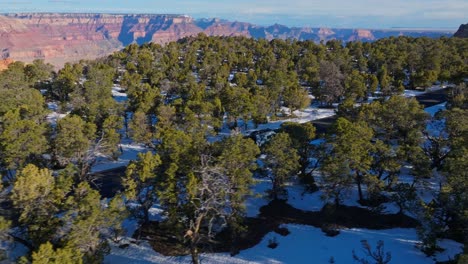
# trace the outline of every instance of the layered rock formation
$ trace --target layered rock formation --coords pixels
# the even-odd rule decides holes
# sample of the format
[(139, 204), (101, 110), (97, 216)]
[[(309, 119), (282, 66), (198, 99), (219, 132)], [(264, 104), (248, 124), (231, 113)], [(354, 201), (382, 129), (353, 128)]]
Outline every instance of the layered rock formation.
[(271, 39), (276, 38), (294, 38), (300, 40), (312, 40), (316, 41), (334, 39), (371, 41), (382, 37), (403, 35), (436, 37), (444, 35), (449, 36), (452, 32), (407, 31), (395, 30), (390, 31), (376, 30), (349, 29), (307, 28), (291, 28), (277, 24), (272, 26), (266, 27), (240, 22), (233, 22), (217, 19), (207, 19), (195, 20), (191, 17), (178, 15), (167, 15), (79, 14), (27, 13), (25, 14), (12, 14), (0, 15), (0, 59), (10, 58), (27, 62), (40, 58), (59, 66), (68, 61), (76, 61), (82, 59), (90, 59), (104, 56), (129, 44), (152, 42), (163, 44), (188, 36), (192, 36), (202, 32), (208, 35), (237, 36), (242, 36)]
[(458, 30), (454, 35), (455, 37), (464, 38), (468, 38), (468, 23), (466, 24), (464, 24), (460, 25), (459, 29)]

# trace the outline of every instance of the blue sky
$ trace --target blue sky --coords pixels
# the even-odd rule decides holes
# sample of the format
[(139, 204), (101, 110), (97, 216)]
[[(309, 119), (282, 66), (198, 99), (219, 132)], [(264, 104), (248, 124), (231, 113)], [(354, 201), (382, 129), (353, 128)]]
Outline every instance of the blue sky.
[(468, 0), (447, 0), (443, 1), (427, 0), (276, 0), (219, 0), (215, 1), (203, 0), (172, 0), (168, 1), (154, 0), (16, 0), (0, 0), (0, 12), (97, 12), (120, 13), (171, 13), (191, 15), (196, 18), (209, 17), (217, 17), (232, 20), (250, 22), (265, 25), (276, 23), (284, 24), (290, 26), (314, 26), (378, 28), (407, 27), (457, 28), (460, 24), (468, 22)]

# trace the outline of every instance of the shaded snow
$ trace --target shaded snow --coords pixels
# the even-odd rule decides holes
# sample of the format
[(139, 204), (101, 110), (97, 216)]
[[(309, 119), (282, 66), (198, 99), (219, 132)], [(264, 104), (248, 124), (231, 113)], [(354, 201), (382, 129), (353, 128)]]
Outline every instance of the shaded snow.
[(46, 118), (47, 122), (51, 124), (54, 128), (56, 125), (58, 120), (63, 118), (68, 114), (62, 114), (58, 113), (59, 107), (57, 103), (55, 102), (48, 102), (47, 105), (48, 109), (52, 111), (52, 112), (47, 115)]
[(96, 164), (92, 167), (91, 172), (96, 172), (103, 171), (128, 165), (132, 160), (136, 160), (139, 153), (146, 152), (150, 150), (143, 145), (133, 143), (129, 140), (123, 140), (119, 146), (121, 147), (122, 153), (117, 160), (110, 160), (105, 157), (99, 158)]
[[(308, 226), (288, 224), (284, 225), (291, 233), (284, 237), (273, 232), (266, 235), (259, 244), (252, 248), (242, 251), (232, 258), (228, 253), (201, 254), (201, 263), (218, 263), (222, 264), (229, 263), (237, 264), (254, 263), (305, 263), (327, 263), (332, 256), (336, 263), (354, 263), (352, 257), (352, 249), (358, 256), (363, 256), (360, 241), (367, 240), (374, 250), (378, 240), (384, 241), (384, 250), (391, 253), (392, 257), (391, 263), (401, 263), (424, 264), (434, 263), (434, 260), (447, 260), (462, 251), (462, 245), (453, 241), (443, 240), (439, 245), (448, 250), (438, 254), (435, 258), (427, 257), (416, 247), (419, 242), (415, 229), (403, 229), (399, 228), (384, 230), (352, 229), (343, 229), (338, 236), (328, 237), (318, 228)], [(111, 254), (105, 258), (105, 263), (165, 263), (169, 264), (176, 263), (190, 263), (190, 256), (172, 257), (166, 257), (152, 250), (146, 242), (139, 245), (133, 244), (126, 248), (122, 249), (113, 245)], [(278, 247), (274, 249), (267, 248), (270, 239), (276, 239)]]
[(424, 94), (425, 93), (427, 92), (423, 91), (409, 90), (408, 90), (404, 90), (404, 96), (407, 97), (413, 97)]
[[(281, 124), (286, 123), (284, 122), (304, 123), (323, 118), (329, 117), (335, 115), (335, 109), (331, 109), (319, 108), (315, 106), (311, 106), (307, 108), (302, 110), (297, 110), (293, 112), (295, 117), (274, 121), (270, 121), (269, 123), (265, 124), (260, 124), (257, 128), (253, 128), (253, 125), (249, 124), (249, 129), (247, 130), (248, 134), (254, 131), (261, 130), (270, 129), (274, 130), (280, 128)], [(289, 113), (289, 109), (283, 108), (286, 113)]]
[(55, 127), (57, 123), (57, 121), (68, 115), (66, 114), (62, 114), (55, 112), (51, 112), (53, 113), (49, 113), (46, 118), (48, 123)]
[(439, 111), (445, 110), (446, 108), (446, 102), (443, 103), (429, 107), (424, 109), (425, 111), (425, 112), (429, 113), (432, 117)]
[(127, 94), (123, 92), (122, 91), (121, 87), (117, 86), (113, 86), (115, 87), (112, 87), (112, 95), (117, 102), (124, 102), (128, 100)]
[(424, 90), (404, 90), (404, 93), (403, 93), (405, 97), (413, 97), (417, 96), (430, 92), (432, 92), (440, 90), (447, 88), (447, 86), (445, 85), (433, 85), (433, 86), (425, 88)]
[(268, 199), (267, 190), (271, 189), (271, 182), (270, 180), (265, 178), (266, 179), (256, 179), (256, 183), (253, 185), (251, 189), (253, 194), (249, 197), (247, 198), (245, 202), (246, 210), (246, 215), (249, 217), (256, 217), (260, 213), (259, 210), (261, 207), (268, 204), (270, 200)]
[[(433, 263), (437, 260), (442, 261), (450, 259), (462, 251), (462, 245), (450, 240), (441, 240), (439, 245), (447, 250), (438, 254), (434, 258), (427, 257), (416, 247), (420, 242), (414, 229), (369, 230), (365, 229), (344, 229), (337, 237), (327, 237), (319, 228), (299, 225), (283, 225), (290, 230), (291, 234), (285, 237), (272, 233), (267, 234), (260, 243), (253, 248), (241, 251), (239, 255), (232, 257), (227, 253), (205, 254), (201, 255), (201, 263), (328, 263), (332, 256), (336, 263), (353, 263), (352, 250), (356, 250), (358, 256), (363, 256), (360, 241), (364, 239), (368, 240), (374, 250), (378, 240), (383, 240), (385, 244), (385, 250), (392, 253), (392, 263), (412, 263), (416, 264)], [(112, 253), (105, 258), (105, 263), (190, 263), (190, 256), (167, 257), (153, 251), (147, 242), (136, 244), (132, 243), (126, 248), (120, 248), (116, 245), (112, 245)], [(277, 129), (285, 122), (292, 122), (303, 123), (334, 115), (335, 109), (319, 109), (315, 105), (301, 111), (294, 111), (295, 117), (262, 124), (257, 127), (250, 121), (245, 126), (242, 120), (238, 120), (243, 134), (249, 134), (256, 130)], [(295, 180), (286, 185), (288, 193), (288, 203), (298, 209), (309, 211), (320, 211), (326, 202), (321, 199), (322, 191), (309, 193)], [(256, 183), (252, 187), (252, 194), (245, 202), (247, 216), (252, 217), (258, 216), (260, 207), (268, 204), (270, 200), (267, 194), (267, 190), (271, 189), (271, 182), (267, 179), (256, 179)], [(144, 146), (133, 144), (129, 141), (122, 144), (123, 153), (117, 162), (104, 161), (92, 168), (94, 172), (128, 164), (130, 160), (136, 159), (138, 153), (148, 151)], [(352, 188), (342, 203), (346, 205), (364, 207), (357, 203), (358, 197), (356, 188)], [(432, 199), (434, 189), (438, 188), (436, 180), (428, 183), (429, 191), (421, 192), (422, 188), (418, 190), (421, 197), (426, 201)], [(138, 225), (135, 220), (125, 220), (124, 225), (128, 237), (134, 233)], [(160, 220), (164, 217), (162, 209), (156, 205), (150, 211), (152, 220)], [(119, 88), (114, 86), (113, 95), (119, 102), (127, 100), (126, 94), (121, 92)], [(395, 203), (385, 203), (383, 213), (395, 213), (399, 211)], [(408, 168), (404, 168), (400, 180), (402, 182), (412, 182), (413, 178), (409, 173)], [(433, 116), (439, 109), (445, 109), (445, 103), (424, 109)], [(269, 240), (275, 238), (280, 245), (274, 250), (267, 247)], [(214, 140), (230, 135), (231, 131), (226, 126)], [(407, 97), (416, 96), (425, 92), (411, 91), (404, 91)], [(430, 87), (429, 92), (441, 87)], [(316, 176), (316, 180), (320, 185), (320, 177)], [(288, 114), (289, 109), (283, 108), (284, 112)], [(320, 143), (320, 139), (312, 143)]]

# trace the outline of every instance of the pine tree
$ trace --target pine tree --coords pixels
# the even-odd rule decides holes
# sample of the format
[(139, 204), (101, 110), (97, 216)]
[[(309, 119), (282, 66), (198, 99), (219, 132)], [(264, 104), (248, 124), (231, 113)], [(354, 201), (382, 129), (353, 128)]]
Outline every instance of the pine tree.
[(0, 157), (3, 163), (10, 169), (16, 169), (21, 168), (35, 156), (42, 154), (47, 150), (47, 141), (45, 136), (46, 130), (44, 125), (36, 123), (34, 120), (24, 119), (20, 116), (21, 109), (15, 109), (8, 112), (2, 118), (3, 123), (0, 130), (0, 148), (1, 152)]
[(287, 133), (278, 133), (272, 137), (272, 139), (267, 143), (263, 152), (267, 155), (264, 161), (268, 176), (272, 182), (272, 188), (271, 193), (274, 200), (278, 199), (281, 194), (285, 192), (284, 187), (284, 183), (293, 176), (297, 174), (300, 167), (299, 160), (299, 156), (296, 151), (292, 146), (292, 142)]
[(74, 64), (66, 63), (63, 68), (59, 71), (57, 76), (52, 84), (51, 89), (48, 95), (52, 98), (61, 102), (64, 107), (65, 103), (70, 101), (70, 96), (76, 92), (79, 87), (79, 83), (81, 76), (82, 78), (83, 66), (80, 64)]
[(20, 215), (19, 219), (20, 223), (26, 227), (28, 232), (29, 237), (35, 245), (44, 243), (51, 239), (61, 224), (62, 220), (57, 218), (55, 215), (60, 212), (60, 205), (63, 201), (59, 198), (63, 198), (69, 190), (72, 182), (69, 182), (58, 189), (55, 183), (55, 180), (51, 172), (47, 169), (40, 169), (33, 165), (27, 165), (24, 169), (19, 172), (13, 188), (11, 198), (16, 209), (19, 210)]
[(101, 143), (100, 154), (101, 154), (110, 156), (115, 159), (119, 156), (120, 152), (118, 145), (120, 142), (121, 136), (119, 131), (122, 127), (123, 123), (123, 118), (119, 116), (115, 115), (111, 115), (105, 119), (102, 125), (101, 140), (100, 145)]
[(69, 115), (57, 122), (57, 134), (54, 141), (54, 153), (60, 164), (64, 165), (70, 163), (76, 164), (80, 169), (81, 177), (84, 177), (93, 161), (93, 156), (97, 153), (92, 153), (92, 149), (96, 135), (96, 127), (94, 124), (86, 122), (76, 115)]
[(258, 146), (250, 139), (243, 138), (242, 135), (238, 134), (224, 139), (213, 146), (217, 149), (216, 165), (223, 169), (229, 180), (232, 187), (236, 190), (230, 193), (228, 197), (230, 203), (231, 213), (228, 219), (228, 223), (232, 238), (233, 240), (242, 229), (241, 225), (243, 217), (245, 213), (245, 207), (244, 202), (248, 194), (251, 194), (251, 187), (254, 182), (252, 175), (252, 171), (256, 168), (256, 158), (260, 153)]
[(145, 153), (140, 153), (137, 160), (132, 162), (127, 168), (125, 178), (123, 178), (123, 184), (125, 188), (125, 195), (127, 199), (138, 201), (138, 208), (133, 209), (138, 217), (141, 217), (145, 223), (149, 222), (149, 209), (156, 203), (157, 199), (155, 191), (156, 181), (156, 168), (160, 165), (161, 161), (157, 154), (153, 155), (150, 151)]
[(150, 125), (148, 123), (148, 118), (147, 116), (144, 112), (138, 111), (133, 114), (131, 121), (129, 125), (130, 133), (131, 138), (136, 142), (146, 144), (144, 145), (152, 146), (152, 140), (153, 134), (150, 129)]
[(80, 182), (73, 192), (73, 195), (68, 198), (66, 202), (69, 207), (64, 217), (65, 221), (69, 224), (65, 226), (65, 236), (63, 240), (65, 245), (81, 252), (84, 256), (84, 262), (89, 263), (94, 263), (101, 262), (105, 254), (109, 253), (109, 248), (107, 244), (106, 237), (110, 237), (112, 233), (118, 231), (123, 220), (126, 216), (125, 209), (122, 198), (118, 196), (113, 199), (107, 208), (101, 203), (100, 195), (97, 191), (92, 189), (87, 182)]
[[(372, 156), (369, 154), (373, 152), (374, 147), (371, 141), (373, 137), (373, 130), (364, 123), (353, 123), (343, 118), (338, 118), (335, 125), (335, 134), (330, 141), (331, 145), (331, 150), (330, 157), (325, 164), (331, 168), (326, 168), (334, 178), (327, 180), (330, 182), (335, 181), (340, 182), (344, 181), (349, 182), (348, 180), (339, 179), (340, 175), (346, 179), (352, 177), (357, 185), (359, 193), (359, 199), (363, 200), (364, 198), (362, 190), (362, 185), (369, 182), (374, 177), (368, 173), (372, 162)], [(352, 173), (352, 175), (343, 175), (343, 172), (348, 173)]]
[(315, 127), (310, 123), (299, 124), (297, 123), (286, 122), (281, 125), (281, 130), (288, 134), (292, 142), (293, 147), (297, 150), (297, 152), (300, 157), (299, 161), (300, 165), (300, 176), (303, 181), (313, 186), (314, 184), (314, 180), (313, 176), (309, 173), (307, 171), (310, 163), (309, 160), (310, 157), (314, 148), (311, 142), (315, 137)]
[(83, 263), (82, 257), (82, 253), (72, 248), (58, 248), (54, 250), (53, 245), (49, 242), (45, 242), (47, 243), (41, 245), (37, 251), (33, 252), (32, 257), (32, 264), (79, 264)]

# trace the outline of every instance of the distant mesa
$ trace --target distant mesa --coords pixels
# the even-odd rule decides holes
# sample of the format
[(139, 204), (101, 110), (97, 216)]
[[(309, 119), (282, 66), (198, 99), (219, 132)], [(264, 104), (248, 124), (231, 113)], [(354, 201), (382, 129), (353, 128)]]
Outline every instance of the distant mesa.
[(219, 19), (202, 19), (196, 20), (186, 15), (114, 14), (38, 13), (0, 14), (0, 59), (10, 58), (14, 60), (29, 62), (35, 59), (43, 59), (59, 67), (69, 61), (77, 61), (81, 59), (92, 59), (105, 56), (132, 43), (142, 44), (149, 42), (163, 44), (200, 33), (204, 33), (210, 36), (243, 36), (257, 38), (265, 38), (269, 40), (276, 38), (285, 39), (312, 40), (317, 42), (338, 39), (345, 41), (372, 41), (383, 37), (404, 35), (416, 37), (421, 36), (436, 37), (453, 35), (452, 31), (404, 30), (399, 29), (387, 30), (313, 28), (292, 28), (277, 24), (267, 27), (241, 22), (235, 22)]
[(464, 38), (468, 38), (468, 23), (466, 24), (464, 24), (460, 25), (459, 29), (458, 30), (454, 35), (454, 37)]

